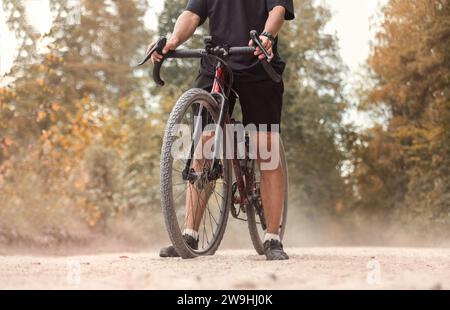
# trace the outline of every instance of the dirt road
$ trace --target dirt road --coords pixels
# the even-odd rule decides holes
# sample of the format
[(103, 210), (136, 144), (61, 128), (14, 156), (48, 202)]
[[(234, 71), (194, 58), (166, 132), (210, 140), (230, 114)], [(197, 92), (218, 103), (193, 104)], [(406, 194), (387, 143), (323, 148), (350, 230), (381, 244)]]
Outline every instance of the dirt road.
[(50, 257), (4, 256), (0, 257), (0, 289), (7, 289), (385, 289), (450, 289), (450, 249), (356, 248), (292, 248), (287, 250), (293, 258), (286, 262), (267, 262), (261, 257), (254, 255), (252, 251), (238, 250), (220, 251), (215, 257), (206, 257), (194, 260), (160, 259), (156, 253), (137, 253), (63, 257)]

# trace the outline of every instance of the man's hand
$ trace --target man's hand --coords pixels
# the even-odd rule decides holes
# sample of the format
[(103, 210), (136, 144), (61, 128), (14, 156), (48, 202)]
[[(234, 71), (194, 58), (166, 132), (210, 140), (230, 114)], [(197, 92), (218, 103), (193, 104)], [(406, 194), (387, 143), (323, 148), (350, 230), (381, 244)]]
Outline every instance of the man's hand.
[[(283, 5), (278, 5), (269, 12), (269, 16), (267, 20), (265, 25), (264, 32), (268, 32), (275, 38), (276, 38), (283, 25), (285, 18), (285, 14), (286, 10)], [(260, 40), (265, 48), (271, 56), (268, 60), (270, 62), (273, 57), (273, 50), (272, 41), (268, 37), (264, 36), (260, 36)], [(255, 52), (255, 56), (258, 56), (259, 60), (265, 59), (265, 56), (258, 47)], [(253, 46), (253, 42), (251, 40), (248, 46)]]
[[(269, 59), (268, 58), (269, 63), (272, 59), (273, 57), (273, 48), (271, 40), (265, 36), (259, 36), (260, 40), (264, 47), (268, 52), (271, 55)], [(256, 57), (257, 55), (259, 60), (262, 60), (266, 58), (265, 55), (259, 47), (257, 47), (255, 52), (254, 54)], [(250, 40), (249, 45), (251, 48), (254, 45), (252, 40)]]
[[(168, 40), (162, 52), (164, 54), (162, 55), (157, 52), (154, 52), (151, 57), (152, 63), (159, 62), (161, 62), (163, 59), (163, 55), (167, 54), (170, 51), (175, 50), (178, 46), (178, 40), (172, 38)], [(155, 46), (156, 42), (157, 41), (153, 41), (149, 46), (148, 45), (147, 52)]]
[[(175, 25), (172, 37), (167, 41), (166, 45), (163, 50), (163, 55), (162, 55), (156, 52), (152, 55), (151, 59), (153, 63), (158, 62), (162, 62), (164, 53), (165, 55), (170, 51), (174, 50), (180, 45), (187, 41), (194, 33), (196, 29), (200, 22), (201, 18), (196, 14), (189, 11), (184, 11), (179, 17)], [(147, 52), (152, 48), (153, 48), (156, 43), (156, 41), (149, 45)]]

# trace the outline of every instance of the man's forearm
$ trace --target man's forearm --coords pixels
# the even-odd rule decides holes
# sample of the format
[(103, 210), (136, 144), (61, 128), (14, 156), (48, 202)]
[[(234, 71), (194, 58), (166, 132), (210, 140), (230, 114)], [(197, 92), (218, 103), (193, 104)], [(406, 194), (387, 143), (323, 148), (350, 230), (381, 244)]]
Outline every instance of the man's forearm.
[(277, 36), (283, 25), (285, 20), (285, 15), (286, 11), (284, 7), (282, 6), (277, 6), (269, 12), (269, 16), (266, 22), (264, 31), (270, 33), (275, 37)]
[(181, 45), (189, 39), (194, 33), (200, 22), (200, 17), (197, 15), (189, 11), (184, 11), (179, 17), (175, 25), (173, 33), (170, 39), (177, 46)]

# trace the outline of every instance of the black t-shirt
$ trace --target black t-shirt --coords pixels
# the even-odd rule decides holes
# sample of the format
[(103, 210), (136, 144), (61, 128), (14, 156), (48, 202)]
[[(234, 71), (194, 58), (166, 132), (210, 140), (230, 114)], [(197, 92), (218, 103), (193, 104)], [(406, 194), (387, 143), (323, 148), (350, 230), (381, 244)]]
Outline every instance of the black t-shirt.
[[(270, 11), (277, 6), (283, 6), (286, 10), (285, 19), (290, 20), (294, 19), (294, 11), (293, 0), (189, 0), (186, 10), (190, 11), (200, 16), (202, 24), (209, 18), (210, 35), (214, 38), (214, 42), (218, 44), (226, 44), (233, 47), (240, 46), (247, 46), (250, 39), (249, 32), (256, 29), (259, 33), (263, 32)], [(228, 62), (231, 66), (235, 75), (242, 79), (251, 80), (261, 80), (269, 78), (255, 56), (249, 55), (247, 56), (234, 56), (229, 58)], [(278, 37), (273, 48), (274, 57), (271, 62), (273, 67), (278, 73), (282, 74), (286, 65), (279, 55), (277, 47)], [(202, 66), (201, 73), (208, 75), (214, 75), (214, 60), (205, 57), (202, 61)]]

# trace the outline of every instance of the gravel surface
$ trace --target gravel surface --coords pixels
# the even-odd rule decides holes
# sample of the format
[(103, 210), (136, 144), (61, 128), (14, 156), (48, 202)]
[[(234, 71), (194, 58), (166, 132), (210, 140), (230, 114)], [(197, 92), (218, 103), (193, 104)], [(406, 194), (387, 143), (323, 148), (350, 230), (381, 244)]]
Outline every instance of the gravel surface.
[(164, 259), (159, 258), (156, 252), (142, 253), (123, 253), (62, 257), (30, 256), (0, 256), (0, 289), (450, 289), (450, 249), (376, 248), (289, 248), (288, 252), (292, 259), (285, 262), (267, 262), (261, 257), (248, 250), (231, 250), (219, 251), (216, 256), (199, 258), (194, 260)]

